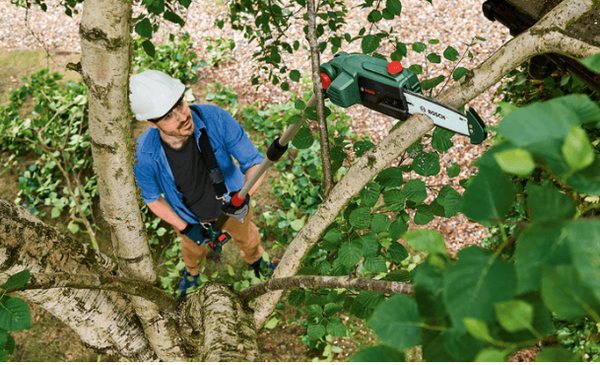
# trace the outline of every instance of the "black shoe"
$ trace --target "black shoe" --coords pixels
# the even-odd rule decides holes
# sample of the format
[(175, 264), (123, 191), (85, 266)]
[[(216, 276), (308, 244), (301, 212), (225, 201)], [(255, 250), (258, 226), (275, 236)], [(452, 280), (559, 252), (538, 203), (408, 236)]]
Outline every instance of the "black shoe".
[(267, 273), (263, 275), (268, 278), (271, 278), (271, 276), (275, 269), (275, 266), (271, 260), (268, 264), (263, 260), (263, 258), (262, 257), (250, 265), (254, 271), (257, 278), (260, 278), (260, 274), (264, 271), (262, 270), (268, 269)]

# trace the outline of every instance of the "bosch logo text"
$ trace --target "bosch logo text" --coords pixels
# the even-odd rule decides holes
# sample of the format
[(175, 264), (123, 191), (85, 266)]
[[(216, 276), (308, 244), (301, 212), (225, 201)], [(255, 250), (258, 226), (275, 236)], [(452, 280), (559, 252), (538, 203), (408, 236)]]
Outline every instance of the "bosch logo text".
[(429, 115), (445, 120), (446, 120), (446, 117), (440, 113), (433, 111), (428, 109), (427, 111)]

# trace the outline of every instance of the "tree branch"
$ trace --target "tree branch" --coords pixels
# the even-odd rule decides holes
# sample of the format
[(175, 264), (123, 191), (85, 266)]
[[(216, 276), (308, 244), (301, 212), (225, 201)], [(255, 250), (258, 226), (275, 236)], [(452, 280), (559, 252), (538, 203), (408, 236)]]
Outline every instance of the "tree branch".
[[(354, 196), (379, 172), (406, 150), (411, 144), (418, 140), (434, 126), (430, 118), (422, 115), (414, 115), (359, 159), (355, 163), (344, 177), (332, 190), (330, 194), (317, 211), (300, 231), (289, 246), (274, 273), (273, 278), (293, 276), (297, 271), (307, 250), (315, 243), (349, 201)], [(549, 33), (542, 31), (548, 27), (555, 28), (559, 25), (568, 25), (599, 5), (591, 0), (565, 0), (557, 7), (551, 11), (536, 25), (504, 45), (488, 59), (441, 94), (436, 100), (446, 105), (459, 108), (479, 95), (484, 91), (498, 82), (505, 75), (525, 61), (538, 54), (552, 52), (563, 53), (559, 50), (543, 48), (549, 46), (544, 43), (544, 35)], [(259, 298), (254, 304), (256, 326), (261, 328), (266, 319), (273, 311), (281, 295), (282, 291), (273, 291)], [(593, 53), (595, 47), (589, 46), (582, 56)], [(569, 14), (571, 19), (565, 19), (564, 14)]]
[(156, 304), (163, 310), (177, 310), (178, 303), (165, 292), (149, 283), (143, 281), (110, 275), (84, 274), (60, 273), (31, 273), (31, 277), (30, 282), (21, 288), (14, 289), (0, 290), (0, 296), (9, 293), (28, 290), (51, 289), (61, 288), (84, 289), (111, 291), (141, 297), (151, 301)]
[(324, 100), (320, 74), (320, 55), (318, 47), (318, 42), (316, 32), (316, 9), (314, 0), (307, 0), (308, 24), (308, 37), (311, 53), (311, 60), (313, 88), (314, 93), (317, 99), (316, 107), (319, 127), (319, 131), (321, 152), (321, 157), (323, 172), (323, 186), (324, 196), (328, 195), (333, 185), (333, 175), (330, 154), (328, 131), (325, 110)]
[(289, 290), (299, 288), (320, 289), (324, 288), (331, 289), (346, 289), (361, 290), (393, 294), (400, 294), (413, 295), (413, 285), (408, 283), (356, 278), (349, 276), (292, 276), (294, 277), (277, 278), (265, 281), (240, 291), (239, 295), (242, 299), (246, 303), (253, 299), (270, 292), (281, 290)]

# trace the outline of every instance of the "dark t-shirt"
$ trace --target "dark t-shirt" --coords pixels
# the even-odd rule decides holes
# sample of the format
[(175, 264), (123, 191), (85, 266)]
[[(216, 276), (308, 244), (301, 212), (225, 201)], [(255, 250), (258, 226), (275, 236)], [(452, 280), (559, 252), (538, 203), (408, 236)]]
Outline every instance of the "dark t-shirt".
[(217, 219), (221, 214), (221, 210), (222, 202), (216, 199), (216, 195), (201, 153), (198, 148), (192, 135), (181, 150), (174, 150), (161, 140), (164, 149), (175, 180), (176, 189), (183, 194), (183, 204), (195, 215), (202, 220), (206, 220)]

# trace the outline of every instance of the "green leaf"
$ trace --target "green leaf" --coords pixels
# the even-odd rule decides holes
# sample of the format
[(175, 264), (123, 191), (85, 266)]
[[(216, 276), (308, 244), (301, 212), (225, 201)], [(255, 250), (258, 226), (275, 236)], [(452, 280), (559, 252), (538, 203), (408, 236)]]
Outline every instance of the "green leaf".
[(449, 167), (447, 168), (448, 176), (449, 178), (453, 178), (459, 176), (461, 168), (459, 167), (461, 166), (456, 163), (454, 163)]
[(434, 53), (431, 53), (427, 55), (427, 60), (428, 58), (429, 62), (437, 64), (441, 62), (441, 58), (438, 54)]
[(393, 189), (383, 192), (383, 198), (386, 205), (389, 210), (396, 212), (402, 211), (404, 209), (406, 198), (400, 189)]
[(379, 340), (388, 346), (400, 350), (407, 349), (420, 344), (421, 330), (420, 324), (421, 320), (418, 311), (416, 301), (412, 298), (402, 295), (394, 295), (385, 302), (378, 306), (373, 315), (367, 322), (368, 327), (373, 329)]
[(427, 193), (425, 183), (418, 179), (412, 179), (407, 182), (402, 190), (402, 194), (407, 198), (405, 199), (415, 202), (420, 202), (424, 201), (427, 197)]
[(463, 323), (470, 335), (479, 340), (492, 343), (495, 341), (490, 334), (487, 325), (484, 321), (475, 318), (471, 318), (465, 317), (467, 318), (463, 318)]
[(361, 230), (369, 228), (371, 224), (372, 217), (370, 208), (364, 207), (359, 207), (353, 211), (350, 215), (349, 220), (350, 224), (355, 228)]
[(571, 352), (571, 351), (563, 347), (559, 347), (544, 347), (538, 355), (535, 361), (538, 362), (546, 362), (550, 363), (559, 362), (572, 362), (581, 361), (580, 354)]
[(436, 127), (433, 133), (432, 140), (431, 144), (434, 149), (441, 153), (447, 152), (453, 145), (451, 138), (454, 134), (453, 132), (439, 127)]
[[(290, 73), (290, 79), (296, 82), (299, 82), (300, 80), (301, 75), (299, 71), (300, 70), (291, 70)], [(302, 109), (304, 109), (303, 107)]]
[(512, 205), (516, 197), (516, 193), (514, 185), (504, 173), (498, 169), (483, 166), (469, 184), (462, 198), (462, 212), (469, 218), (482, 224), (486, 224), (492, 219), (503, 219)]
[(444, 285), (444, 271), (438, 267), (432, 266), (428, 260), (420, 264), (412, 271), (412, 275), (414, 286), (414, 297), (418, 305), (420, 315), (424, 318), (442, 318), (447, 316), (443, 295)]
[(600, 305), (593, 296), (589, 288), (581, 282), (577, 275), (575, 268), (571, 265), (558, 265), (554, 266), (546, 266), (542, 268), (541, 287), (542, 297), (546, 306), (555, 313), (557, 318), (572, 321), (585, 316), (589, 316), (597, 318), (600, 314)]
[(442, 75), (437, 76), (437, 77), (425, 80), (421, 82), (421, 88), (424, 90), (429, 90), (434, 88), (445, 80), (445, 77), (446, 76)]
[(589, 288), (590, 288), (596, 299), (600, 303), (600, 271), (598, 267), (600, 260), (600, 220), (590, 220), (588, 221), (574, 221), (567, 224), (565, 230), (569, 251), (576, 271), (580, 280)]
[(381, 171), (375, 179), (378, 184), (385, 188), (389, 188), (398, 187), (402, 186), (403, 182), (402, 169), (398, 167), (391, 167)]
[(306, 298), (306, 292), (302, 289), (294, 289), (296, 290), (292, 290), (288, 296), (288, 301), (290, 305), (295, 306), (299, 306), (305, 302)]
[(325, 327), (321, 324), (310, 323), (308, 326), (307, 331), (309, 338), (314, 341), (319, 339), (324, 336), (327, 332)]
[(345, 337), (347, 334), (346, 328), (341, 319), (339, 318), (332, 318), (329, 322), (327, 326), (327, 331), (331, 336), (338, 337)]
[(510, 349), (504, 351), (492, 348), (488, 348), (480, 351), (477, 355), (475, 359), (476, 362), (504, 362), (508, 360), (510, 353)]
[(581, 127), (573, 126), (570, 130), (561, 149), (564, 157), (573, 172), (574, 171), (581, 170), (593, 163), (595, 158), (595, 151), (589, 140), (586, 132)]
[(76, 234), (79, 230), (79, 225), (73, 221), (70, 221), (67, 227), (67, 228), (71, 233)]
[(529, 181), (526, 187), (527, 195), (526, 203), (529, 216), (531, 220), (556, 219), (568, 219), (573, 217), (576, 213), (576, 206), (572, 199), (567, 195), (558, 190), (553, 188), (535, 185), (535, 184)]
[(51, 218), (56, 218), (60, 216), (61, 214), (61, 210), (59, 208), (55, 207), (53, 207), (51, 211)]
[(412, 47), (413, 51), (420, 53), (424, 52), (426, 50), (427, 46), (427, 45), (421, 42), (416, 42), (412, 44)]
[(135, 32), (142, 37), (150, 39), (152, 36), (153, 31), (152, 30), (152, 25), (149, 19), (148, 18), (144, 18), (135, 25)]
[(0, 329), (0, 349), (4, 349), (5, 346), (8, 340), (8, 332), (2, 329)]
[(456, 61), (459, 55), (459, 52), (455, 49), (452, 47), (448, 46), (444, 51), (443, 54), (444, 58), (445, 58), (453, 62)]
[(398, 0), (386, 0), (386, 7), (390, 13), (391, 13), (398, 16), (399, 15), (401, 14), (402, 6), (401, 2)]
[(376, 234), (372, 232), (361, 235), (359, 240), (363, 245), (363, 257), (373, 257), (379, 255), (380, 251), (380, 246), (378, 238)]
[(444, 300), (449, 314), (458, 331), (462, 331), (464, 327), (463, 318), (473, 318), (487, 323), (495, 318), (495, 313), (493, 303), (507, 301), (513, 298), (516, 287), (516, 279), (513, 265), (497, 257), (487, 250), (473, 246), (459, 251), (457, 264), (448, 266), (444, 279)]
[(381, 187), (377, 183), (369, 182), (365, 186), (360, 192), (359, 194), (362, 200), (363, 204), (369, 207), (372, 207), (376, 205), (379, 199)]
[(498, 164), (504, 172), (517, 175), (521, 177), (527, 177), (535, 170), (535, 163), (533, 157), (527, 150), (519, 148), (515, 148), (496, 153), (493, 156)]
[(397, 242), (393, 242), (391, 246), (388, 249), (388, 256), (392, 261), (396, 263), (400, 263), (409, 256), (408, 252), (404, 246)]
[(342, 308), (342, 306), (338, 304), (332, 303), (327, 303), (324, 308), (324, 313), (326, 317), (329, 317), (335, 314), (341, 310)]
[(353, 150), (356, 154), (356, 156), (361, 157), (369, 150), (373, 147), (375, 146), (372, 142), (362, 140), (364, 141), (357, 141), (353, 146)]
[(534, 315), (533, 306), (526, 302), (519, 300), (513, 300), (504, 302), (494, 303), (497, 319), (502, 327), (509, 332), (514, 332), (526, 329), (531, 329)]
[(314, 142), (314, 138), (309, 128), (307, 127), (301, 127), (292, 141), (292, 143), (296, 148), (301, 149), (306, 149), (312, 146), (313, 142)]
[(422, 176), (433, 176), (437, 175), (440, 171), (439, 158), (439, 154), (436, 152), (432, 152), (428, 153), (420, 153), (415, 157), (411, 166), (416, 173)]
[(306, 103), (304, 101), (300, 100), (296, 100), (294, 104), (295, 109), (303, 111), (306, 107)]
[(142, 46), (145, 52), (152, 58), (154, 58), (155, 54), (155, 47), (153, 43), (149, 40), (144, 40), (146, 41), (142, 42)]
[(551, 141), (561, 140), (567, 137), (573, 126), (578, 126), (584, 123), (597, 120), (600, 113), (600, 107), (591, 102), (588, 96), (570, 95), (543, 102), (533, 103), (512, 112), (501, 121), (497, 127), (498, 133), (518, 147), (525, 147), (530, 146), (543, 153)]
[(14, 353), (16, 346), (15, 339), (9, 334), (8, 333), (6, 344), (4, 348), (5, 351), (7, 351), (8, 355), (12, 355)]
[(363, 250), (362, 243), (358, 241), (347, 242), (343, 243), (339, 251), (338, 256), (342, 263), (345, 267), (356, 265), (360, 261), (363, 256)]
[(382, 17), (382, 15), (380, 11), (375, 9), (368, 14), (367, 19), (370, 22), (375, 23), (380, 21)]
[(21, 288), (26, 285), (29, 281), (31, 277), (29, 270), (24, 270), (9, 277), (7, 281), (4, 284), (0, 285), (0, 289), (12, 289)]
[(341, 243), (345, 235), (338, 230), (333, 229), (333, 230), (328, 231), (323, 238), (326, 241), (332, 243)]
[(409, 66), (408, 70), (413, 73), (417, 75), (419, 75), (423, 73), (423, 70), (421, 66), (419, 65), (413, 65)]
[(458, 81), (460, 79), (469, 72), (469, 70), (463, 67), (457, 67), (453, 73), (453, 79), (454, 81)]
[(579, 60), (579, 62), (595, 73), (600, 73), (600, 53), (594, 55), (581, 60)]
[(403, 352), (394, 349), (383, 345), (373, 347), (369, 348), (358, 351), (349, 361), (352, 362), (405, 362), (406, 358)]
[(181, 26), (183, 26), (185, 25), (185, 21), (175, 13), (170, 11), (166, 11), (163, 16), (164, 16), (164, 20), (165, 19)]
[(386, 264), (384, 258), (380, 256), (376, 256), (378, 257), (366, 257), (363, 266), (367, 271), (374, 273), (383, 273), (387, 272)]
[(3, 303), (3, 307), (0, 307), (0, 328), (9, 331), (17, 331), (30, 328), (30, 311), (26, 302), (19, 298), (11, 297)]
[(433, 230), (414, 230), (405, 234), (403, 238), (409, 243), (411, 247), (415, 250), (432, 254), (437, 253), (441, 254), (445, 254), (445, 250), (444, 237), (439, 233)]
[(265, 328), (270, 329), (274, 329), (277, 325), (279, 321), (277, 318), (277, 317), (274, 316), (270, 318), (264, 326)]
[(378, 49), (380, 42), (379, 38), (373, 35), (367, 35), (362, 39), (361, 44), (361, 48), (363, 53), (366, 54), (371, 53)]
[(388, 230), (391, 224), (391, 221), (389, 217), (384, 214), (380, 213), (376, 213), (372, 218), (371, 225), (371, 231), (374, 233), (380, 233)]
[(515, 267), (517, 275), (518, 291), (519, 294), (537, 290), (540, 288), (541, 267), (547, 263), (555, 264), (568, 263), (569, 254), (565, 239), (566, 235), (562, 233), (563, 225), (557, 223), (557, 221), (543, 221), (535, 221), (526, 228), (519, 236), (517, 240), (515, 253), (516, 263)]
[(451, 217), (457, 214), (460, 209), (462, 203), (461, 196), (457, 191), (450, 187), (449, 186), (450, 190), (446, 193), (444, 198), (443, 205), (446, 217)]
[(408, 229), (408, 225), (404, 222), (398, 218), (390, 224), (390, 238), (394, 240), (396, 240), (400, 238)]

